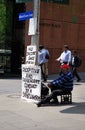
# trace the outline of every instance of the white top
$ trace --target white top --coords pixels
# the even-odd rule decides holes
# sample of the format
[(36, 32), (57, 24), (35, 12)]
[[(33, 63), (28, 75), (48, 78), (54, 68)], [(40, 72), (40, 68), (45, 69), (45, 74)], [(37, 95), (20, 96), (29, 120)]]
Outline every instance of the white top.
[(63, 51), (60, 56), (57, 60), (60, 61), (61, 65), (63, 62), (71, 62), (71, 51), (69, 50), (65, 50), (67, 51)]

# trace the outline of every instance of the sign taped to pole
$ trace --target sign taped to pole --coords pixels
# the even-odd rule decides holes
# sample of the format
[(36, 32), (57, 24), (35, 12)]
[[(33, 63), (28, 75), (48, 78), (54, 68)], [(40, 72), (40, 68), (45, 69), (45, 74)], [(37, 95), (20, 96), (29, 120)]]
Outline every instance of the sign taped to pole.
[(36, 57), (36, 46), (34, 45), (30, 45), (28, 46), (27, 46), (26, 59), (26, 64), (33, 65), (35, 65)]
[(28, 35), (35, 35), (36, 34), (37, 26), (37, 18), (30, 18), (29, 21), (29, 26)]

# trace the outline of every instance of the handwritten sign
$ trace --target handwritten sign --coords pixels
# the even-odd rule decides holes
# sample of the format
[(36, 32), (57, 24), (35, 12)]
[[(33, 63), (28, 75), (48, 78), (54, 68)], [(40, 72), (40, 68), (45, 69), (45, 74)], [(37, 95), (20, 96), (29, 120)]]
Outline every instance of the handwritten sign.
[(36, 55), (36, 46), (34, 45), (29, 45), (31, 46), (27, 46), (26, 59), (26, 64), (33, 65), (35, 65)]
[(30, 66), (26, 64), (22, 64), (22, 94), (21, 98), (29, 102), (36, 102), (40, 101), (41, 93), (41, 71), (40, 66)]

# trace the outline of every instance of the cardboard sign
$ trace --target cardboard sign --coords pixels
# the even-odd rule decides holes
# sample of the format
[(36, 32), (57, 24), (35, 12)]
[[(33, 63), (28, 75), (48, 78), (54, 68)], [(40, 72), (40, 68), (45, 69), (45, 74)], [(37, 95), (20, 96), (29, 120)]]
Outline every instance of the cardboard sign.
[(41, 71), (40, 66), (30, 66), (26, 64), (22, 64), (22, 94), (21, 98), (29, 102), (36, 102), (40, 101), (41, 95)]
[(36, 55), (36, 46), (34, 45), (29, 45), (31, 46), (27, 46), (26, 59), (26, 64), (33, 65), (35, 65)]

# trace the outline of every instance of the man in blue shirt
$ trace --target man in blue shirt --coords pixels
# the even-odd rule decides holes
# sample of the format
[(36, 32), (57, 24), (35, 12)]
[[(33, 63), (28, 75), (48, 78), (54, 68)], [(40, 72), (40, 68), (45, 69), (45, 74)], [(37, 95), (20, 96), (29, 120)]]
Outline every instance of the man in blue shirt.
[(58, 104), (57, 94), (57, 90), (61, 90), (65, 92), (66, 91), (67, 92), (68, 91), (72, 91), (73, 89), (73, 76), (70, 70), (69, 69), (69, 65), (65, 64), (61, 66), (62, 72), (62, 73), (59, 78), (58, 78), (54, 80), (50, 83), (49, 82), (48, 86), (51, 90), (51, 94), (49, 95), (47, 95), (47, 97), (43, 99), (41, 99), (41, 101), (36, 105), (39, 107), (43, 104), (50, 102), (51, 99), (53, 99), (55, 103), (55, 100)]
[(47, 81), (48, 71), (48, 59), (46, 58), (46, 54), (47, 52), (49, 56), (50, 55), (48, 50), (46, 49), (45, 49), (43, 45), (41, 45), (39, 46), (38, 59), (38, 63), (40, 67), (41, 65), (41, 72), (43, 80), (45, 83)]

